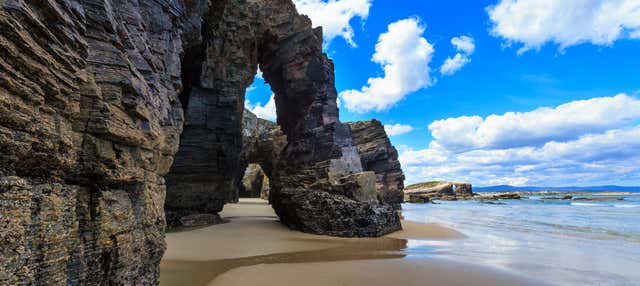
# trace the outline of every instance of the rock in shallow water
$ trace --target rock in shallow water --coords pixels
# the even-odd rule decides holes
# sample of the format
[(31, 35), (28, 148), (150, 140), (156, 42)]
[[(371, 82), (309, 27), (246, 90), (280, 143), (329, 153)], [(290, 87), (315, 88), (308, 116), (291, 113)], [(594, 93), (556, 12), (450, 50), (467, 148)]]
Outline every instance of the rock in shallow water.
[(429, 195), (417, 194), (412, 194), (410, 195), (409, 196), (409, 202), (412, 203), (427, 203), (432, 202), (430, 197)]
[(521, 198), (520, 194), (516, 193), (494, 193), (490, 194), (482, 194), (475, 198), (482, 200), (513, 200), (513, 199), (517, 200), (521, 199)]
[[(404, 191), (408, 196), (409, 201), (415, 203), (422, 201), (426, 197), (428, 197), (429, 201), (438, 200), (449, 201), (473, 199), (475, 195), (472, 191), (472, 185), (468, 183), (454, 182), (448, 182), (435, 181), (431, 182), (428, 182), (410, 185)], [(412, 195), (415, 199), (411, 199)]]

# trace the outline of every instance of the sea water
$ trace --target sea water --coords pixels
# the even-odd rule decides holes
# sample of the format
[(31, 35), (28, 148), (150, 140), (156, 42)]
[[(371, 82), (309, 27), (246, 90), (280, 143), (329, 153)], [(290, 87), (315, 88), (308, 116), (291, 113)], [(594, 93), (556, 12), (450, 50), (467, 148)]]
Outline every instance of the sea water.
[[(441, 242), (413, 240), (409, 241), (408, 258), (422, 256), (426, 253), (442, 258), (484, 265), (516, 273), (556, 285), (640, 285), (640, 194), (620, 196), (623, 201), (549, 200), (541, 196), (532, 196), (518, 200), (509, 200), (494, 202), (490, 204), (477, 201), (454, 201), (435, 204), (403, 204), (403, 216), (408, 220), (430, 223), (436, 223), (456, 229), (466, 235), (467, 239)], [(585, 197), (601, 197), (597, 193)]]

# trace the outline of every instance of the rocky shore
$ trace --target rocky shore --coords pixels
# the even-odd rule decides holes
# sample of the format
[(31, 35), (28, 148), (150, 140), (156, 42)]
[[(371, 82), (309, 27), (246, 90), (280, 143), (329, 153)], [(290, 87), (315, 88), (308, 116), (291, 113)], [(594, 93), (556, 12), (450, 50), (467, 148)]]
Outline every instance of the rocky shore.
[(541, 200), (599, 201), (619, 201), (624, 200), (622, 196), (635, 194), (628, 192), (586, 192), (538, 191), (534, 192), (530, 191), (481, 192), (475, 194), (472, 190), (472, 185), (468, 183), (454, 182), (433, 181), (431, 182), (420, 183), (407, 186), (404, 191), (404, 201), (412, 203), (431, 203), (437, 201), (473, 200), (484, 201), (517, 200), (533, 196), (537, 197), (542, 196)]
[(475, 195), (472, 190), (472, 185), (468, 183), (454, 182), (432, 181), (433, 182), (428, 182), (410, 185), (404, 188), (405, 200), (414, 203), (427, 203), (436, 200), (444, 200), (444, 201), (472, 199)]

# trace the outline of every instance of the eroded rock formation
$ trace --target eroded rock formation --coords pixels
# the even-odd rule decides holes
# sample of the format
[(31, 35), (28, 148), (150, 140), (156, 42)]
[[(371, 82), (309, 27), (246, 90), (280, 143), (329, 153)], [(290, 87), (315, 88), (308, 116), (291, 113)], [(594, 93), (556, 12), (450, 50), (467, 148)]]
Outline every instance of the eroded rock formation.
[(414, 202), (429, 202), (433, 200), (448, 200), (471, 199), (476, 195), (472, 191), (472, 185), (468, 183), (456, 182), (452, 182), (432, 181), (434, 182), (429, 182), (414, 184), (406, 187), (405, 192), (409, 198), (409, 201)]
[[(248, 110), (244, 110), (242, 135), (243, 149), (241, 161), (241, 168), (247, 169), (253, 164), (260, 167), (261, 171), (264, 175), (263, 179), (253, 176), (250, 177), (262, 181), (261, 191), (257, 194), (264, 199), (268, 199), (269, 192), (271, 185), (269, 178), (274, 176), (274, 171), (277, 166), (282, 150), (286, 147), (287, 143), (286, 137), (277, 124), (273, 122), (259, 118)], [(247, 188), (248, 182), (243, 179), (238, 186), (240, 191)], [(246, 178), (253, 182), (252, 184), (258, 184), (253, 180)]]
[(164, 250), (164, 214), (165, 174), (169, 171), (182, 129), (183, 115), (177, 94), (182, 88), (180, 62), (184, 44), (182, 37), (193, 26), (182, 18), (192, 12), (179, 1), (34, 1), (10, 0), (0, 2), (0, 194), (0, 285), (142, 285), (158, 283), (158, 265)]
[[(185, 82), (185, 92), (180, 96), (186, 113), (185, 129), (181, 137), (182, 143), (171, 171), (167, 177), (167, 211), (185, 215), (219, 212), (237, 186), (242, 174), (242, 136), (240, 129), (243, 117), (244, 94), (260, 64), (265, 79), (274, 91), (280, 129), (287, 142), (280, 153), (275, 146), (276, 159), (253, 159), (249, 153), (247, 163), (264, 163), (263, 168), (271, 180), (270, 200), (281, 221), (292, 228), (322, 234), (330, 232), (321, 228), (305, 228), (301, 221), (309, 219), (288, 201), (280, 199), (280, 190), (307, 189), (332, 193), (343, 187), (345, 178), (364, 171), (357, 148), (353, 144), (350, 127), (338, 121), (337, 94), (334, 84), (333, 64), (322, 51), (322, 34), (320, 29), (312, 29), (309, 18), (297, 14), (295, 7), (289, 0), (269, 1), (248, 1), (230, 0), (216, 3), (206, 15), (202, 42), (193, 57), (186, 57), (194, 60), (191, 64), (202, 68), (189, 77), (193, 81)], [(366, 205), (373, 209), (380, 208), (373, 216), (386, 211), (378, 201), (362, 201), (353, 196), (351, 205)], [(363, 217), (360, 225), (379, 223), (374, 217), (368, 220)], [(344, 235), (358, 233), (350, 229), (343, 229)], [(331, 234), (340, 235), (340, 230), (332, 229)], [(400, 229), (397, 222), (391, 229)], [(330, 219), (340, 219), (339, 214)]]
[(399, 209), (404, 197), (404, 176), (398, 159), (398, 155), (397, 151), (390, 141), (380, 121), (375, 120), (370, 121), (350, 122), (348, 123), (352, 131), (354, 142), (358, 149), (362, 165), (365, 171), (373, 171), (376, 175), (376, 187), (378, 195), (380, 201), (390, 204)]
[[(377, 173), (367, 171), (352, 135), (352, 128), (338, 120), (332, 63), (322, 51), (321, 29), (312, 29), (308, 18), (298, 15), (290, 0), (254, 1), (228, 0), (139, 0), (74, 0), (40, 1), (10, 0), (0, 2), (0, 154), (0, 285), (151, 285), (159, 283), (159, 263), (164, 250), (165, 209), (170, 220), (188, 224), (214, 219), (225, 203), (233, 200), (246, 162), (259, 163), (272, 181), (270, 199), (282, 222), (292, 228), (315, 233), (348, 236), (374, 236), (400, 229), (399, 219), (391, 204), (375, 199)], [(251, 82), (259, 63), (276, 96), (279, 128), (273, 129), (269, 136), (256, 136), (254, 152), (243, 152), (242, 121), (245, 89)]]
[(269, 179), (263, 171), (259, 164), (249, 164), (246, 169), (239, 188), (239, 197), (244, 198), (255, 198), (268, 197), (268, 195), (264, 195), (263, 197), (263, 193), (268, 194), (269, 190)]

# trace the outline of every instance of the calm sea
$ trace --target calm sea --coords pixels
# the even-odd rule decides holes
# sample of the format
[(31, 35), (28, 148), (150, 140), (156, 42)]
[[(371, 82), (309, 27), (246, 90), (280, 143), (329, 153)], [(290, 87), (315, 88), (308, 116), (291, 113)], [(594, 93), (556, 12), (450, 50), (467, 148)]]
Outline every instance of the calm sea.
[(441, 242), (412, 240), (408, 250), (409, 256), (433, 255), (442, 258), (490, 266), (516, 273), (557, 285), (640, 285), (640, 194), (623, 196), (623, 201), (574, 201), (546, 200), (539, 196), (532, 196), (525, 199), (503, 201), (498, 204), (487, 204), (476, 201), (465, 201), (443, 202), (439, 204), (403, 204), (403, 216), (408, 220), (439, 224), (453, 228), (467, 235), (469, 239)]

